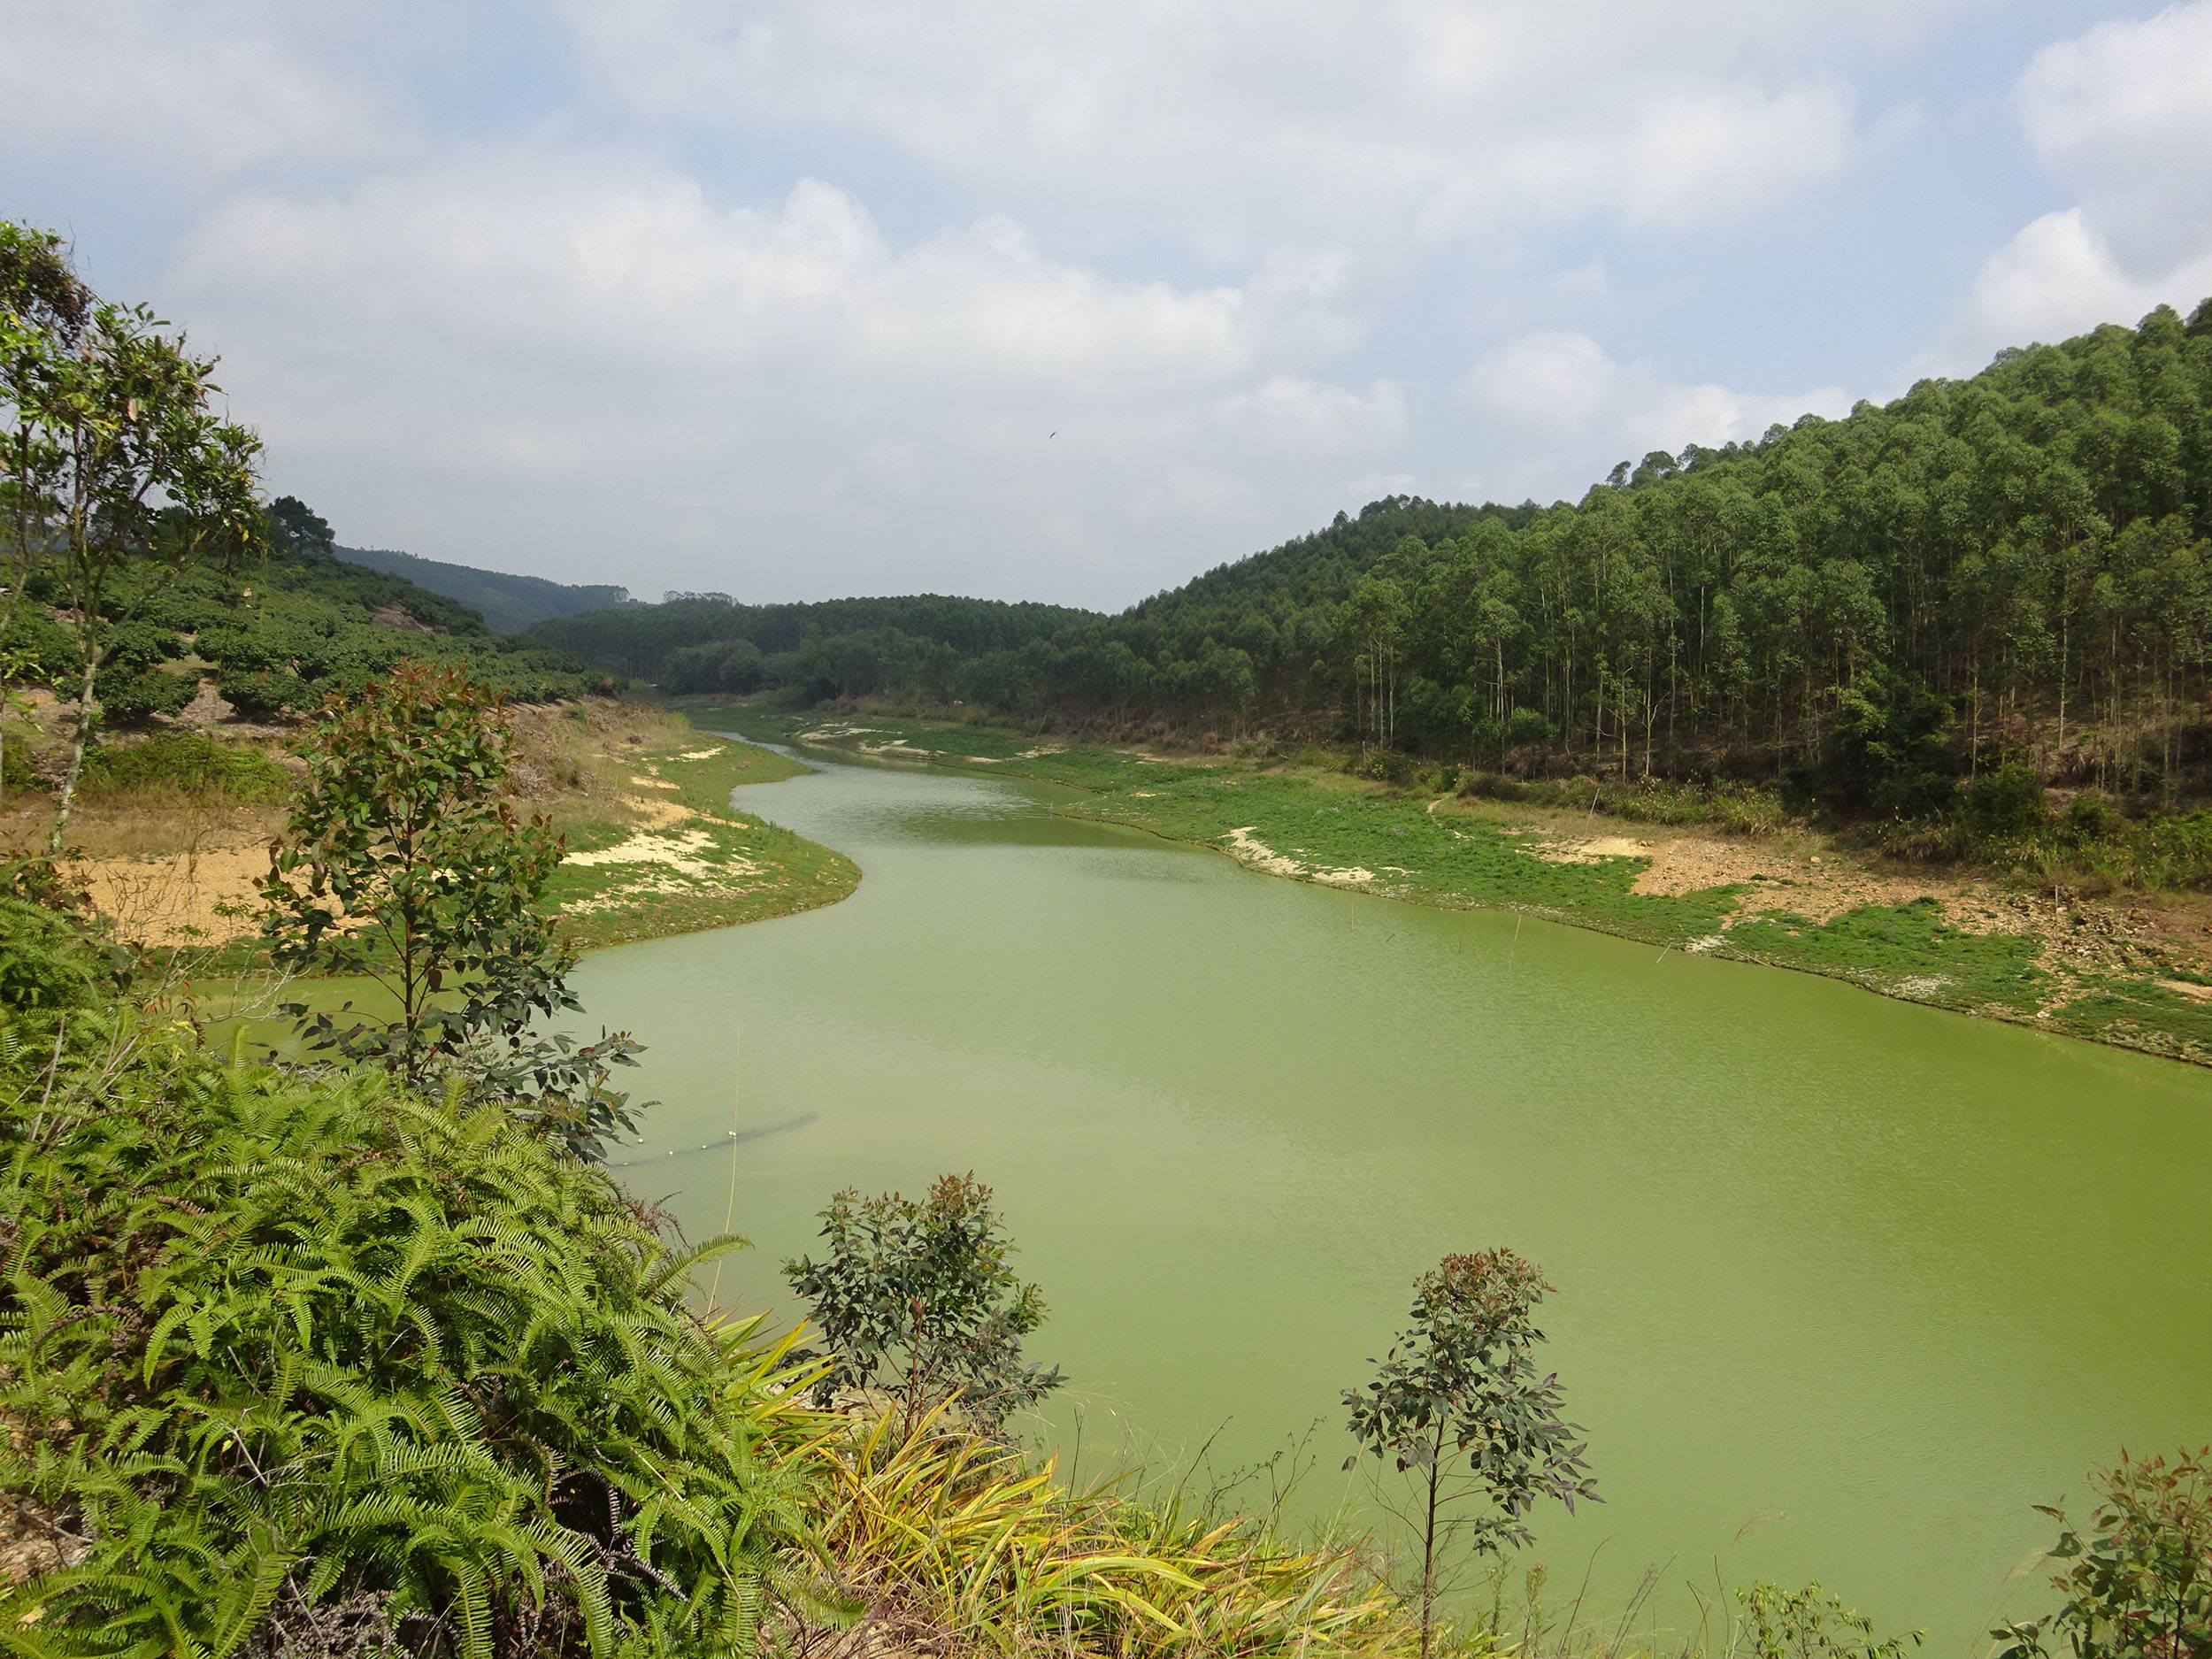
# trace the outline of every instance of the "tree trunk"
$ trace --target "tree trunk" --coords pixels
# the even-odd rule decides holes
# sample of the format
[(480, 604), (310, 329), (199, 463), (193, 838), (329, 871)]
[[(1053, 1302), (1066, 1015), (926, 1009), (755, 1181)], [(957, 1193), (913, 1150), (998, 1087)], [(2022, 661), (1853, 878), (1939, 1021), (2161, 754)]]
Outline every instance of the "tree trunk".
[(1433, 1646), (1436, 1538), (1445, 1423), (1440, 1417), (1427, 1479), (1427, 1501), (1423, 1538), (1422, 1602), (1420, 1641), (1421, 1659), (1431, 1659)]
[(92, 703), (98, 665), (96, 658), (82, 665), (78, 703), (72, 723), (71, 755), (59, 792), (47, 849), (49, 858), (59, 856), (94, 723)]

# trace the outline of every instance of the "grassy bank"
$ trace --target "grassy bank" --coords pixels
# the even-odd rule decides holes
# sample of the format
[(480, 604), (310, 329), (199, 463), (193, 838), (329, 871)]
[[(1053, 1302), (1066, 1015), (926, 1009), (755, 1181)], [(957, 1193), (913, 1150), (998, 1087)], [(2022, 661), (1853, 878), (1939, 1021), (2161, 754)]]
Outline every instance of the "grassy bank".
[[(766, 919), (833, 902), (853, 891), (861, 873), (849, 858), (756, 817), (740, 817), (729, 807), (731, 791), (740, 785), (782, 780), (804, 772), (804, 766), (769, 750), (703, 734), (677, 715), (622, 704), (625, 729), (591, 745), (590, 762), (597, 771), (596, 810), (578, 811), (564, 825), (570, 851), (549, 893), (575, 941), (586, 949)], [(553, 727), (563, 716), (540, 723)]]
[(1356, 779), (1332, 767), (1269, 758), (1187, 757), (1055, 744), (1016, 731), (864, 715), (849, 719), (704, 702), (690, 710), (698, 724), (765, 740), (805, 741), (885, 758), (951, 764), (1079, 786), (1089, 798), (1062, 810), (1218, 849), (1260, 872), (1440, 907), (1511, 910), (1676, 949), (1781, 966), (1846, 979), (1877, 993), (2203, 1064), (2212, 1064), (2212, 964), (2192, 933), (2141, 907), (2078, 902), (1998, 880), (1893, 872), (1802, 830), (1728, 837), (1702, 824), (1677, 830), (1559, 808)]
[[(513, 781), (516, 810), (549, 818), (566, 839), (569, 854), (548, 895), (583, 949), (759, 920), (836, 902), (856, 886), (860, 872), (846, 857), (756, 818), (739, 818), (728, 806), (733, 787), (797, 776), (804, 767), (765, 749), (701, 734), (680, 715), (646, 704), (597, 698), (511, 709), (517, 749)], [(66, 842), (74, 872), (123, 937), (161, 950), (219, 949), (227, 967), (242, 966), (254, 930), (255, 882), (267, 869), (267, 843), (284, 821), (300, 763), (287, 728), (227, 726), (116, 739), (95, 751)], [(52, 798), (36, 788), (12, 791), (0, 823), (0, 851), (26, 852), (44, 845)]]

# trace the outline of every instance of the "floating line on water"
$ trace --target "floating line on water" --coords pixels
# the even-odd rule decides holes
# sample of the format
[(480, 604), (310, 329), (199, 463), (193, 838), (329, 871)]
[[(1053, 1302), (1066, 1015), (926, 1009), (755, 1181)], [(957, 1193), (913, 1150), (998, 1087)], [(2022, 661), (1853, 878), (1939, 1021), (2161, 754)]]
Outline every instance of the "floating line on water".
[(810, 1112), (781, 1123), (748, 1131), (731, 1130), (722, 1139), (689, 1147), (669, 1148), (662, 1154), (608, 1164), (603, 1167), (611, 1170), (638, 1167), (663, 1164), (668, 1159), (733, 1148), (735, 1145), (805, 1126), (816, 1120), (819, 1114)]

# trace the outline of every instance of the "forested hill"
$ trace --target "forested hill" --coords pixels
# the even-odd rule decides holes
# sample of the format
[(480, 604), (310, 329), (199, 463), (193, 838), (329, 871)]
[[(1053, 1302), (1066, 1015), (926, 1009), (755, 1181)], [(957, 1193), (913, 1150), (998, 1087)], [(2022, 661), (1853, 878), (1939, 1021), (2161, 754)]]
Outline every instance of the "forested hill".
[[(572, 618), (541, 631), (606, 667), (651, 676), (666, 664), (672, 688), (718, 689), (783, 680), (812, 694), (955, 700), (1119, 730), (1339, 737), (1485, 764), (1818, 777), (1839, 806), (1909, 813), (1945, 795), (1951, 772), (1985, 762), (2024, 761), (2047, 780), (2162, 791), (2212, 785), (2207, 715), (2212, 624), (2212, 300), (2186, 321), (2169, 308), (2055, 345), (2008, 350), (1970, 380), (1924, 380), (1901, 399), (1832, 421), (1810, 415), (1749, 443), (1647, 455), (1569, 504), (1469, 508), (1396, 497), (1108, 618), (1006, 606), (1035, 626), (1024, 640), (935, 634), (948, 650), (852, 652), (846, 674), (787, 675), (793, 628), (819, 627), (813, 660), (828, 661), (841, 626), (889, 628), (897, 605), (964, 602), (857, 601), (822, 607), (667, 606)], [(713, 639), (726, 657), (674, 649)]]
[(339, 560), (405, 578), (417, 586), (457, 601), (480, 614), (495, 633), (518, 634), (546, 618), (631, 603), (627, 589), (617, 585), (569, 585), (538, 577), (486, 570), (427, 559), (401, 551), (335, 546), (330, 550)]
[[(939, 697), (950, 696), (964, 665), (1017, 657), (1071, 627), (1103, 619), (1092, 611), (1041, 603), (991, 601), (933, 595), (757, 605), (737, 603), (723, 594), (672, 595), (662, 604), (589, 612), (540, 624), (533, 634), (612, 672), (660, 683), (670, 691), (749, 691), (766, 684), (795, 686), (818, 699), (927, 687)], [(1026, 696), (1026, 683), (975, 685), (972, 700), (1004, 707)]]

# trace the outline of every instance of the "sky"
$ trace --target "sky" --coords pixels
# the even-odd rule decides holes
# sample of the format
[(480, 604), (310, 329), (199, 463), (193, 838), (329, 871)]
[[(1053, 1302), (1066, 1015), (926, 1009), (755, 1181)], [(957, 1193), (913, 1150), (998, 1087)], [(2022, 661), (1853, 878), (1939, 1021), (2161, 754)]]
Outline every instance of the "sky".
[(1467, 501), (1575, 498), (1620, 460), (1732, 440), (1981, 367), (1994, 351), (2212, 295), (2212, 1), (1836, 0), (0, 0), (0, 213), (61, 230), (107, 297), (146, 301), (215, 353), (231, 412), (265, 437), (269, 490), (306, 499), (348, 543), (575, 581), (777, 600), (929, 590), (1118, 608), (1393, 493)]

